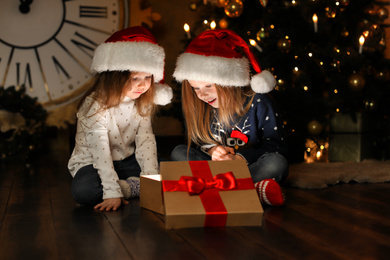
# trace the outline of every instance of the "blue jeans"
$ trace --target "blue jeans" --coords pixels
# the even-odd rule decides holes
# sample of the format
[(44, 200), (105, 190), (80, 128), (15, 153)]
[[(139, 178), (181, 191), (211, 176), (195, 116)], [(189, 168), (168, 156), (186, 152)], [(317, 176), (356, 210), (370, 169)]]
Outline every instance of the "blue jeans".
[[(97, 170), (91, 165), (87, 165), (79, 169), (74, 177), (72, 181), (71, 189), (71, 193), (76, 202), (83, 205), (95, 205), (101, 202), (103, 197), (103, 188), (100, 177)], [(114, 168), (117, 173), (119, 179), (126, 179), (132, 176), (140, 177), (141, 168), (135, 158), (135, 155), (133, 155), (121, 161), (114, 161)]]
[[(287, 159), (282, 155), (278, 153), (266, 153), (261, 156), (254, 162), (249, 165), (248, 166), (251, 175), (254, 182), (255, 183), (265, 179), (275, 179), (278, 183), (282, 183), (286, 179), (288, 175), (288, 167), (289, 167)], [(174, 148), (171, 154), (171, 160), (176, 161), (188, 161), (207, 160), (211, 160), (211, 156), (199, 150), (192, 148), (190, 148), (187, 158), (187, 145), (179, 145)]]

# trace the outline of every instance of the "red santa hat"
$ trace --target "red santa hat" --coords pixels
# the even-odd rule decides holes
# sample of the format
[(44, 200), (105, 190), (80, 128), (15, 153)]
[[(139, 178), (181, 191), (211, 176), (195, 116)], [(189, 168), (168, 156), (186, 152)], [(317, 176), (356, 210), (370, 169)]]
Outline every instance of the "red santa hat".
[[(195, 80), (208, 82), (217, 84), (224, 87), (241, 87), (251, 85), (252, 90), (258, 93), (266, 93), (272, 91), (276, 85), (276, 81), (273, 75), (268, 71), (264, 70), (262, 71), (255, 56), (250, 50), (247, 44), (242, 38), (232, 31), (227, 29), (206, 30), (200, 34), (189, 44), (184, 53), (178, 57), (176, 67), (173, 75), (177, 81), (190, 80)], [(249, 62), (257, 74), (250, 79), (250, 71)], [(240, 48), (244, 52), (245, 56), (240, 52)]]
[(90, 69), (92, 73), (100, 73), (106, 71), (133, 71), (151, 73), (154, 77), (156, 89), (155, 103), (161, 105), (167, 105), (171, 100), (173, 95), (172, 90), (168, 85), (164, 84), (164, 77), (165, 55), (164, 49), (158, 44), (154, 36), (146, 29), (140, 26), (134, 26), (118, 31), (111, 35), (105, 42), (98, 46), (95, 50)]

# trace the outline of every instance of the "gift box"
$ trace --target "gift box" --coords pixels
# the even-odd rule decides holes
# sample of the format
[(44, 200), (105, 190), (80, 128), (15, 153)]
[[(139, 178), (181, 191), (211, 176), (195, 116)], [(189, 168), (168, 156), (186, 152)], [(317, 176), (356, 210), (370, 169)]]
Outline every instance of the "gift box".
[(365, 113), (346, 114), (344, 113), (336, 113), (331, 119), (330, 125), (332, 133), (363, 133), (372, 132), (375, 122), (371, 116)]
[(140, 175), (140, 206), (149, 210), (156, 212), (160, 214), (164, 214), (164, 209), (162, 196), (161, 181), (161, 175)]
[(330, 135), (329, 142), (329, 148), (328, 155), (329, 161), (334, 162), (344, 162), (348, 161), (359, 162), (365, 159), (372, 159), (374, 156), (374, 145), (373, 147), (374, 139), (374, 135), (366, 133), (367, 134), (334, 134)]
[(162, 187), (165, 212), (165, 225), (166, 229), (175, 228), (202, 227), (239, 226), (262, 226), (263, 210), (252, 180), (248, 167), (244, 161), (233, 161), (193, 161), (171, 162), (161, 162), (160, 167), (160, 171), (162, 178)]
[(346, 114), (338, 113), (331, 118), (331, 133), (329, 139), (329, 148), (328, 157), (329, 161), (334, 162), (350, 161), (359, 162), (365, 159), (369, 159), (374, 157), (374, 136), (373, 131), (375, 127), (375, 122), (372, 116), (365, 113)]

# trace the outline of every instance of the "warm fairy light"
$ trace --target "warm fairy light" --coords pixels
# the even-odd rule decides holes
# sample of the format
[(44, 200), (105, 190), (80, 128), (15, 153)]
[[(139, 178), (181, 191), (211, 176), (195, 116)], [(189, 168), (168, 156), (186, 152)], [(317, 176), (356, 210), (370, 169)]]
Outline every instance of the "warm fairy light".
[(255, 40), (251, 39), (249, 39), (250, 44), (258, 50), (259, 52), (263, 52), (262, 48), (257, 44)]
[(320, 145), (320, 149), (322, 150), (326, 148), (325, 147), (324, 145)]
[(203, 22), (205, 26), (206, 25), (208, 24), (208, 20), (204, 20)]
[(320, 158), (322, 154), (321, 151), (317, 151), (316, 156), (318, 160)]
[(336, 108), (336, 111), (337, 113), (341, 111), (340, 110), (339, 108)]
[(191, 37), (190, 31), (190, 27), (186, 22), (184, 25), (184, 29), (187, 35), (188, 39), (192, 38)]
[(216, 27), (216, 22), (214, 21), (213, 20), (210, 24), (210, 28), (213, 29), (217, 28)]
[(366, 37), (368, 37), (370, 32), (367, 30), (362, 33), (364, 37), (368, 38)]
[(304, 86), (303, 89), (306, 91), (308, 91), (309, 87), (308, 89), (308, 86)]
[(337, 94), (338, 92), (338, 90), (336, 89), (334, 89), (334, 93)]
[(314, 32), (317, 33), (318, 29), (318, 17), (315, 13), (312, 18), (314, 26)]
[(324, 63), (321, 61), (320, 64), (322, 67)]
[(285, 38), (286, 39), (288, 40), (289, 38), (290, 37), (286, 35)]
[(365, 39), (363, 35), (361, 35), (359, 39), (359, 54), (362, 54), (363, 48), (364, 43)]
[(311, 53), (308, 53), (308, 56), (311, 57), (313, 56), (313, 53), (309, 52)]
[(273, 29), (276, 27), (274, 25), (270, 25), (270, 28)]
[(294, 69), (297, 73), (299, 70), (299, 68), (298, 67), (294, 67)]

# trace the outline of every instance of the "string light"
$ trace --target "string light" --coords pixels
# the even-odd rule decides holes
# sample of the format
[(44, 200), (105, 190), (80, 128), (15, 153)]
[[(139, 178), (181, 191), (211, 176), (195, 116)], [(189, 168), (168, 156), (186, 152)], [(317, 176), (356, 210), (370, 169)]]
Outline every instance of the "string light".
[(312, 18), (314, 26), (314, 32), (317, 33), (318, 31), (318, 17), (315, 13)]
[(254, 47), (260, 52), (263, 52), (263, 49), (257, 44), (255, 40), (251, 39), (249, 39), (250, 44)]
[(190, 27), (186, 22), (184, 25), (184, 29), (187, 35), (188, 39), (191, 39), (190, 28)]
[(213, 29), (217, 28), (216, 27), (216, 22), (213, 20), (210, 24), (210, 28)]

